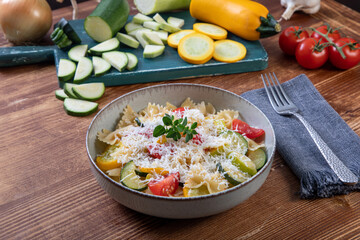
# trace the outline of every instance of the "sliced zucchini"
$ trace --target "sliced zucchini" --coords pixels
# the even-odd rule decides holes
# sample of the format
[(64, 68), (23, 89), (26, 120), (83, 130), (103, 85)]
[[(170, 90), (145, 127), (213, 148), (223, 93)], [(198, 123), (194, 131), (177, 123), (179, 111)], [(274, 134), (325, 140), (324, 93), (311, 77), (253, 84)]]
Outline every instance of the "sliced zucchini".
[(138, 24), (143, 24), (145, 22), (153, 21), (153, 19), (152, 18), (145, 15), (141, 13), (138, 13), (133, 17), (132, 22)]
[(162, 23), (167, 23), (163, 17), (158, 13), (156, 13), (153, 17), (153, 18), (156, 22), (161, 24)]
[(163, 43), (166, 44), (168, 39), (168, 32), (167, 32), (163, 30), (159, 30), (155, 31), (152, 31), (155, 33), (159, 36)]
[(183, 37), (179, 43), (178, 48), (178, 52), (180, 57), (185, 61), (194, 64), (203, 64), (207, 62), (212, 58), (214, 50), (214, 44), (213, 40), (209, 37), (203, 34), (199, 33), (192, 33)]
[(143, 32), (143, 38), (151, 45), (164, 45), (162, 41), (159, 36), (155, 33), (151, 32)]
[(144, 27), (152, 30), (159, 30), (160, 28), (160, 24), (156, 22), (152, 21), (151, 22), (149, 21), (145, 22), (143, 24)]
[(56, 35), (55, 33), (53, 37), (51, 37), (52, 40), (55, 44), (63, 37), (64, 33), (62, 29), (58, 29), (58, 31), (56, 31)]
[(257, 172), (256, 167), (254, 163), (251, 159), (244, 155), (240, 154), (237, 152), (232, 152), (227, 156), (230, 160), (231, 159), (232, 164), (238, 168), (239, 170), (249, 174), (252, 176), (256, 174)]
[(125, 186), (131, 189), (137, 190), (138, 191), (142, 191), (147, 189), (147, 184), (143, 181), (141, 180), (140, 176), (137, 175), (135, 171), (136, 169), (136, 167), (133, 161), (130, 161), (126, 163), (121, 170), (120, 177), (120, 182)]
[(164, 53), (165, 47), (166, 46), (154, 45), (146, 45), (143, 52), (143, 57), (146, 58), (155, 58), (159, 56)]
[(59, 60), (58, 71), (58, 76), (59, 80), (63, 81), (67, 81), (73, 78), (75, 74), (76, 66), (77, 65), (73, 62), (67, 59), (61, 59)]
[(181, 28), (185, 23), (184, 19), (182, 19), (174, 17), (170, 17), (167, 19), (167, 23), (169, 23), (169, 24), (178, 28)]
[(242, 59), (246, 56), (247, 51), (244, 45), (238, 42), (232, 40), (226, 39), (222, 40), (219, 40), (214, 43), (215, 50), (213, 56), (214, 59), (218, 61), (230, 63), (236, 62)]
[(71, 45), (72, 45), (72, 41), (64, 34), (62, 38), (57, 42), (56, 41), (56, 45), (60, 48), (65, 48)]
[(81, 43), (81, 40), (77, 34), (71, 26), (69, 22), (64, 18), (61, 18), (59, 22), (54, 25), (54, 28), (59, 28), (63, 30), (63, 31), (66, 35), (73, 43), (77, 44)]
[(116, 36), (119, 41), (124, 44), (130, 47), (135, 48), (135, 49), (139, 47), (140, 43), (133, 37), (129, 35), (118, 32)]
[[(151, 44), (145, 39), (144, 34), (147, 31), (145, 30), (136, 30), (135, 38), (136, 36), (136, 38), (144, 49), (146, 47), (144, 46)], [(146, 29), (149, 31), (152, 31), (150, 30)]]
[(63, 88), (66, 95), (68, 95), (68, 97), (72, 98), (77, 99), (77, 97), (73, 91), (72, 88), (78, 84), (69, 83), (65, 83), (64, 86), (64, 88)]
[(175, 33), (170, 34), (167, 40), (168, 45), (174, 48), (177, 48), (180, 41), (183, 37), (191, 33), (193, 33), (196, 31), (192, 30), (182, 30)]
[(125, 54), (127, 55), (128, 59), (128, 63), (126, 67), (129, 71), (131, 71), (135, 69), (138, 63), (138, 59), (134, 54), (126, 52)]
[(98, 42), (102, 42), (111, 38), (125, 25), (129, 15), (130, 9), (129, 5), (127, 0), (104, 0), (99, 3), (95, 9), (90, 15), (85, 18), (84, 24), (84, 28), (88, 35), (96, 41)]
[(125, 27), (124, 26), (126, 32), (128, 33), (138, 29), (144, 28), (143, 27), (142, 25), (131, 22), (130, 22), (126, 24)]
[(52, 39), (55, 38), (55, 37), (60, 29), (59, 27), (55, 27), (53, 32), (50, 34), (50, 38)]
[(137, 169), (135, 169), (135, 172), (138, 176), (143, 177), (148, 177), (146, 176), (150, 173), (143, 172)]
[(205, 184), (197, 188), (190, 188), (184, 187), (183, 189), (184, 197), (194, 197), (199, 196), (206, 195), (210, 194), (206, 185)]
[(147, 28), (142, 27), (142, 28), (137, 29), (130, 32), (127, 34), (129, 35), (137, 39), (137, 38), (136, 34), (141, 31), (146, 31), (151, 32), (151, 30)]
[(228, 140), (228, 143), (224, 146), (225, 148), (224, 150), (228, 152), (233, 151), (235, 151), (243, 155), (245, 155), (248, 150), (248, 143), (246, 139), (239, 133), (234, 131), (229, 130), (220, 134), (220, 137), (224, 138)]
[(216, 163), (218, 164), (216, 165), (219, 172), (224, 174), (225, 179), (231, 184), (235, 186), (243, 182), (247, 181), (250, 177), (250, 175), (246, 174), (241, 171), (235, 171), (229, 168), (223, 167), (220, 163)]
[(75, 95), (80, 99), (92, 101), (95, 101), (101, 98), (103, 95), (105, 91), (105, 87), (104, 83), (100, 82), (102, 83), (92, 83), (77, 85), (72, 87), (72, 90)]
[(248, 150), (247, 156), (253, 161), (255, 165), (257, 170), (261, 169), (265, 164), (267, 160), (267, 157), (265, 151), (262, 149), (260, 148), (253, 151)]
[(193, 29), (198, 32), (206, 35), (212, 38), (213, 39), (219, 40), (220, 39), (226, 39), (227, 37), (227, 31), (223, 28), (213, 24), (205, 23), (196, 23), (193, 25)]
[(80, 83), (84, 81), (90, 77), (92, 73), (93, 69), (92, 61), (89, 58), (85, 57), (81, 57), (78, 62), (74, 78), (73, 82), (76, 84)]
[[(118, 148), (122, 146), (120, 141), (120, 143), (113, 145), (108, 145), (105, 150), (101, 155), (97, 156), (96, 161), (97, 166), (103, 171), (109, 171), (109, 170), (118, 168), (122, 165), (117, 160), (110, 155)], [(120, 171), (118, 174), (119, 177), (120, 173)]]
[(161, 23), (160, 25), (160, 29), (164, 30), (170, 33), (172, 33), (180, 31), (181, 29), (177, 27), (167, 23)]
[(59, 89), (55, 91), (55, 94), (56, 98), (63, 101), (65, 99), (69, 97), (64, 91), (63, 89)]
[(120, 44), (119, 40), (115, 37), (100, 43), (89, 49), (90, 53), (93, 55), (101, 56), (103, 52), (113, 51), (117, 50), (119, 48)]
[(111, 66), (107, 61), (100, 57), (94, 56), (92, 58), (92, 62), (93, 66), (94, 74), (96, 77), (99, 76), (101, 76), (108, 72), (111, 68)]
[(102, 54), (102, 58), (106, 60), (109, 63), (116, 69), (121, 72), (125, 69), (128, 63), (128, 59), (127, 55), (123, 52), (117, 51), (113, 51), (109, 52), (106, 52)]
[(85, 57), (87, 52), (88, 46), (89, 45), (76, 45), (69, 50), (68, 55), (70, 59), (76, 62), (78, 62), (81, 57)]
[(64, 108), (66, 112), (68, 115), (77, 116), (85, 116), (89, 115), (93, 113), (97, 110), (98, 106), (98, 104), (94, 102), (87, 101), (78, 99), (66, 98), (64, 101)]

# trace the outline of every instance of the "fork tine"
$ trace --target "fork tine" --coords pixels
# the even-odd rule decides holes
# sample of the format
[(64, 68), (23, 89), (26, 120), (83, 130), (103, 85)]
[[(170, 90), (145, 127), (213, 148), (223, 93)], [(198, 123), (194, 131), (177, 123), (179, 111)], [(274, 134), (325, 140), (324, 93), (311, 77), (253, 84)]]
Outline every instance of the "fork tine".
[(281, 92), (283, 97), (284, 97), (286, 101), (288, 104), (292, 104), (292, 102), (289, 97), (288, 97), (286, 93), (279, 82), (279, 81), (274, 72), (273, 71), (273, 75)]
[[(270, 78), (272, 83), (273, 83), (273, 88), (274, 88), (276, 92), (278, 97), (279, 97), (281, 104), (284, 105), (288, 104), (288, 103), (285, 99), (284, 97), (285, 93), (284, 91), (281, 91), (280, 86), (279, 88), (280, 84), (278, 80), (276, 85), (276, 83), (275, 83), (271, 74), (270, 72), (269, 74)], [(276, 79), (277, 81), (277, 78)]]
[(264, 86), (266, 92), (270, 102), (273, 106), (274, 107), (280, 106), (279, 105), (279, 104), (276, 96), (274, 96), (275, 94), (269, 81), (268, 77), (266, 73), (264, 73), (264, 74), (266, 78), (266, 82), (262, 74), (261, 75), (261, 76)]

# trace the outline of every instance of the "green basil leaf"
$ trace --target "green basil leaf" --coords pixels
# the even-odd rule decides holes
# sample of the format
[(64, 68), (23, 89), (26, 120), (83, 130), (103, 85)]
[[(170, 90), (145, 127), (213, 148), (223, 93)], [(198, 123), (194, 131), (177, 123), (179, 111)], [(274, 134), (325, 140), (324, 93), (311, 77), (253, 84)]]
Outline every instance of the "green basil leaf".
[(197, 122), (195, 122), (191, 125), (191, 129), (195, 129), (197, 126)]
[(159, 125), (156, 127), (155, 128), (153, 134), (154, 137), (158, 137), (162, 135), (166, 132), (166, 129), (163, 127), (165, 126)]
[(186, 143), (192, 139), (193, 138), (192, 134), (187, 134), (185, 140)]
[(183, 123), (182, 123), (185, 127), (187, 124), (187, 117), (185, 117)]
[(178, 124), (177, 129), (179, 132), (183, 132), (185, 128), (184, 125), (179, 125)]
[(165, 126), (171, 126), (172, 125), (172, 121), (170, 117), (171, 116), (164, 116), (163, 118), (163, 122)]

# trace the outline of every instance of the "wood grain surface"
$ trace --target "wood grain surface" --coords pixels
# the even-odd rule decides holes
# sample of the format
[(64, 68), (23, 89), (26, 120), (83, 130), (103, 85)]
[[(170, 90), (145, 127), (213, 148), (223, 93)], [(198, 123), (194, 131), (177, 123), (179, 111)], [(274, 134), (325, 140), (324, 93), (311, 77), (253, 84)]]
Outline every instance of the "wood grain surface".
[[(81, 118), (69, 116), (64, 112), (62, 102), (55, 98), (54, 92), (58, 87), (55, 67), (52, 62), (32, 65), (0, 69), (0, 130), (1, 134), (0, 149), (0, 239), (360, 239), (360, 193), (356, 192), (346, 195), (326, 199), (308, 200), (301, 200), (298, 195), (299, 181), (277, 153), (272, 169), (267, 180), (257, 193), (243, 203), (228, 211), (211, 217), (189, 220), (171, 220), (156, 218), (137, 213), (124, 207), (113, 200), (99, 187), (91, 173), (85, 147), (85, 137), (86, 131), (94, 115)], [(356, 133), (360, 135), (360, 65), (345, 71), (338, 70), (328, 64), (317, 70), (305, 70), (298, 65), (293, 57), (285, 56), (278, 47), (278, 35), (270, 38), (261, 40), (269, 56), (269, 66), (265, 71), (171, 81), (177, 82), (205, 84), (226, 89), (238, 94), (254, 89), (263, 87), (259, 77), (262, 72), (276, 72), (281, 81), (286, 81), (302, 73), (306, 74), (329, 103), (343, 118)], [(301, 13), (294, 14), (291, 20), (281, 22), (283, 28), (293, 25), (317, 27), (325, 21), (336, 27), (341, 27), (343, 33), (360, 41), (360, 14), (332, 0), (323, 0), (320, 12), (312, 16)], [(98, 101), (101, 108), (118, 96), (143, 87), (164, 83), (158, 82), (106, 88), (105, 96)], [(279, 18), (284, 9), (280, 6), (280, 1), (260, 1), (267, 6), (275, 18)], [(85, 18), (96, 6), (95, 0), (79, 4), (79, 18)], [(53, 11), (54, 24), (62, 17), (70, 19), (72, 12), (71, 6)], [(0, 47), (11, 46), (1, 33), (0, 38)], [(132, 13), (137, 13), (132, 2)], [(41, 44), (49, 44), (48, 40), (44, 40)]]

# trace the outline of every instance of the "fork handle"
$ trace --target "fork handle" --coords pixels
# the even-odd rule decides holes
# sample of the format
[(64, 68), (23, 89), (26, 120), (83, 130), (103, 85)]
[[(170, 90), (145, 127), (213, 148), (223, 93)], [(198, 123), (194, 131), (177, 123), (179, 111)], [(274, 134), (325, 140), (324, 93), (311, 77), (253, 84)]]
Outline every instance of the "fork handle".
[(313, 128), (300, 114), (296, 113), (294, 113), (294, 117), (295, 115), (303, 124), (312, 137), (318, 148), (327, 162), (331, 168), (339, 178), (341, 181), (347, 184), (354, 184), (358, 183), (359, 180), (357, 176), (346, 167), (343, 163), (334, 153), (324, 141), (320, 136)]

